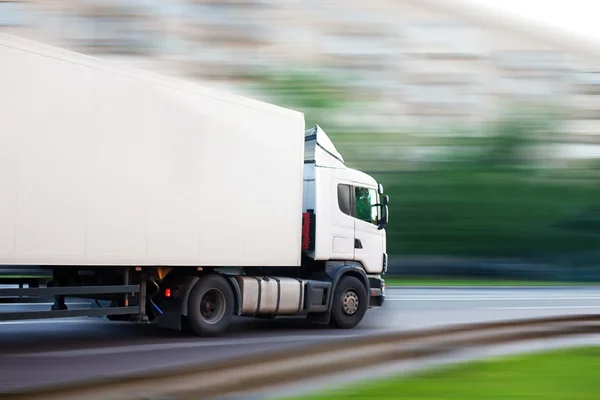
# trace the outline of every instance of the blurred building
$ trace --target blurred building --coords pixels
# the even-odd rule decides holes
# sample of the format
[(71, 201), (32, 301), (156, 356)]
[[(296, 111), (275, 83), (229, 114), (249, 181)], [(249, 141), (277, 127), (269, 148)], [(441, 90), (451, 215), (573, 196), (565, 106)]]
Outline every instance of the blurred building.
[(588, 45), (549, 29), (530, 26), (461, 4), (460, 0), (253, 0), (0, 0), (0, 30), (161, 72), (179, 75), (236, 90), (247, 80), (248, 71), (275, 73), (289, 69), (308, 69), (340, 79), (342, 84), (355, 90), (357, 100), (364, 99), (365, 108), (348, 110), (337, 117), (338, 122), (363, 128), (393, 131), (465, 124), (473, 126), (493, 116), (501, 106), (518, 102), (533, 103), (566, 113), (565, 137), (570, 141), (597, 142), (600, 137), (600, 52), (594, 44)]

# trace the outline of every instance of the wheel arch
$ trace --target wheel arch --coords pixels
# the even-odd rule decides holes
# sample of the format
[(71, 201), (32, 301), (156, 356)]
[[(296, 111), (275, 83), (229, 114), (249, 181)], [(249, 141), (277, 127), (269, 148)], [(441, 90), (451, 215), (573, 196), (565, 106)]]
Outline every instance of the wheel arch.
[(364, 268), (360, 262), (347, 262), (334, 263), (332, 262), (328, 263), (327, 268), (328, 273), (332, 279), (332, 285), (329, 297), (329, 304), (333, 304), (333, 296), (338, 283), (343, 276), (353, 276), (360, 280), (363, 284), (367, 293), (367, 296), (370, 297), (370, 286), (368, 277)]
[(328, 273), (332, 278), (333, 286), (335, 286), (343, 276), (348, 275), (353, 276), (357, 278), (364, 284), (368, 292), (370, 288), (370, 286), (367, 274), (364, 268), (360, 262), (350, 262), (346, 261), (341, 263), (333, 263), (327, 267)]

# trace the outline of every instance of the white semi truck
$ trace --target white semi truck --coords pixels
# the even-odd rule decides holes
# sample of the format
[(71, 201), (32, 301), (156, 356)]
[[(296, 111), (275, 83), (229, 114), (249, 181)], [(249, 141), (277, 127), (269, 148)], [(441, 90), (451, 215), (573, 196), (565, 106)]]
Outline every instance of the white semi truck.
[[(217, 335), (227, 329), (234, 315), (253, 317), (301, 316), (347, 329), (358, 325), (368, 309), (383, 305), (387, 263), (385, 226), (388, 222), (388, 200), (380, 183), (365, 173), (346, 167), (342, 157), (319, 125), (306, 130), (302, 113), (258, 101), (215, 91), (183, 81), (115, 65), (91, 57), (11, 36), (0, 34), (0, 268), (51, 269), (53, 277), (45, 284), (0, 289), (0, 297), (55, 296), (54, 306), (45, 311), (0, 313), (0, 320), (101, 316), (157, 324), (165, 328), (186, 329), (199, 336)], [(91, 299), (89, 309), (68, 309), (64, 297)]]

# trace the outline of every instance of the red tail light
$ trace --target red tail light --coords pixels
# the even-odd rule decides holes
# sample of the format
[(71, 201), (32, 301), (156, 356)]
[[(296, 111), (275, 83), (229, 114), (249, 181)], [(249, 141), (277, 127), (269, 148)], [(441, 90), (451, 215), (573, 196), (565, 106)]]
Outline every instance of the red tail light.
[(315, 223), (314, 219), (315, 215), (312, 210), (308, 210), (308, 211), (302, 214), (302, 250), (314, 250), (314, 241)]
[(165, 291), (165, 297), (169, 298), (170, 296), (171, 298), (171, 290), (170, 288), (166, 288)]

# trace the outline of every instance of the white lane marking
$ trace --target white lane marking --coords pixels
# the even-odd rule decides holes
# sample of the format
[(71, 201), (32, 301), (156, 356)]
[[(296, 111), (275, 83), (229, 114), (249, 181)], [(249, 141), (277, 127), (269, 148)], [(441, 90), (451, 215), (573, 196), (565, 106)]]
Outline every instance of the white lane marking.
[(532, 307), (525, 306), (503, 307), (493, 307), (479, 308), (485, 310), (552, 310), (557, 309), (555, 310), (562, 309), (593, 309), (600, 308), (600, 305), (575, 305), (571, 306), (536, 306), (538, 307), (530, 306)]
[(2, 357), (63, 357), (63, 358), (84, 356), (103, 355), (118, 354), (148, 351), (180, 349), (216, 346), (247, 345), (279, 342), (280, 343), (321, 339), (337, 339), (354, 337), (358, 335), (298, 335), (294, 336), (257, 338), (234, 339), (228, 340), (216, 340), (195, 342), (175, 343), (154, 344), (111, 347), (86, 349), (30, 353), (8, 354)]
[(426, 298), (406, 297), (386, 296), (385, 300), (400, 301), (400, 300), (405, 301), (495, 301), (518, 300), (518, 301), (531, 300), (545, 301), (552, 300), (600, 300), (600, 296), (583, 296), (561, 297), (511, 297), (509, 296), (503, 297), (430, 297)]

